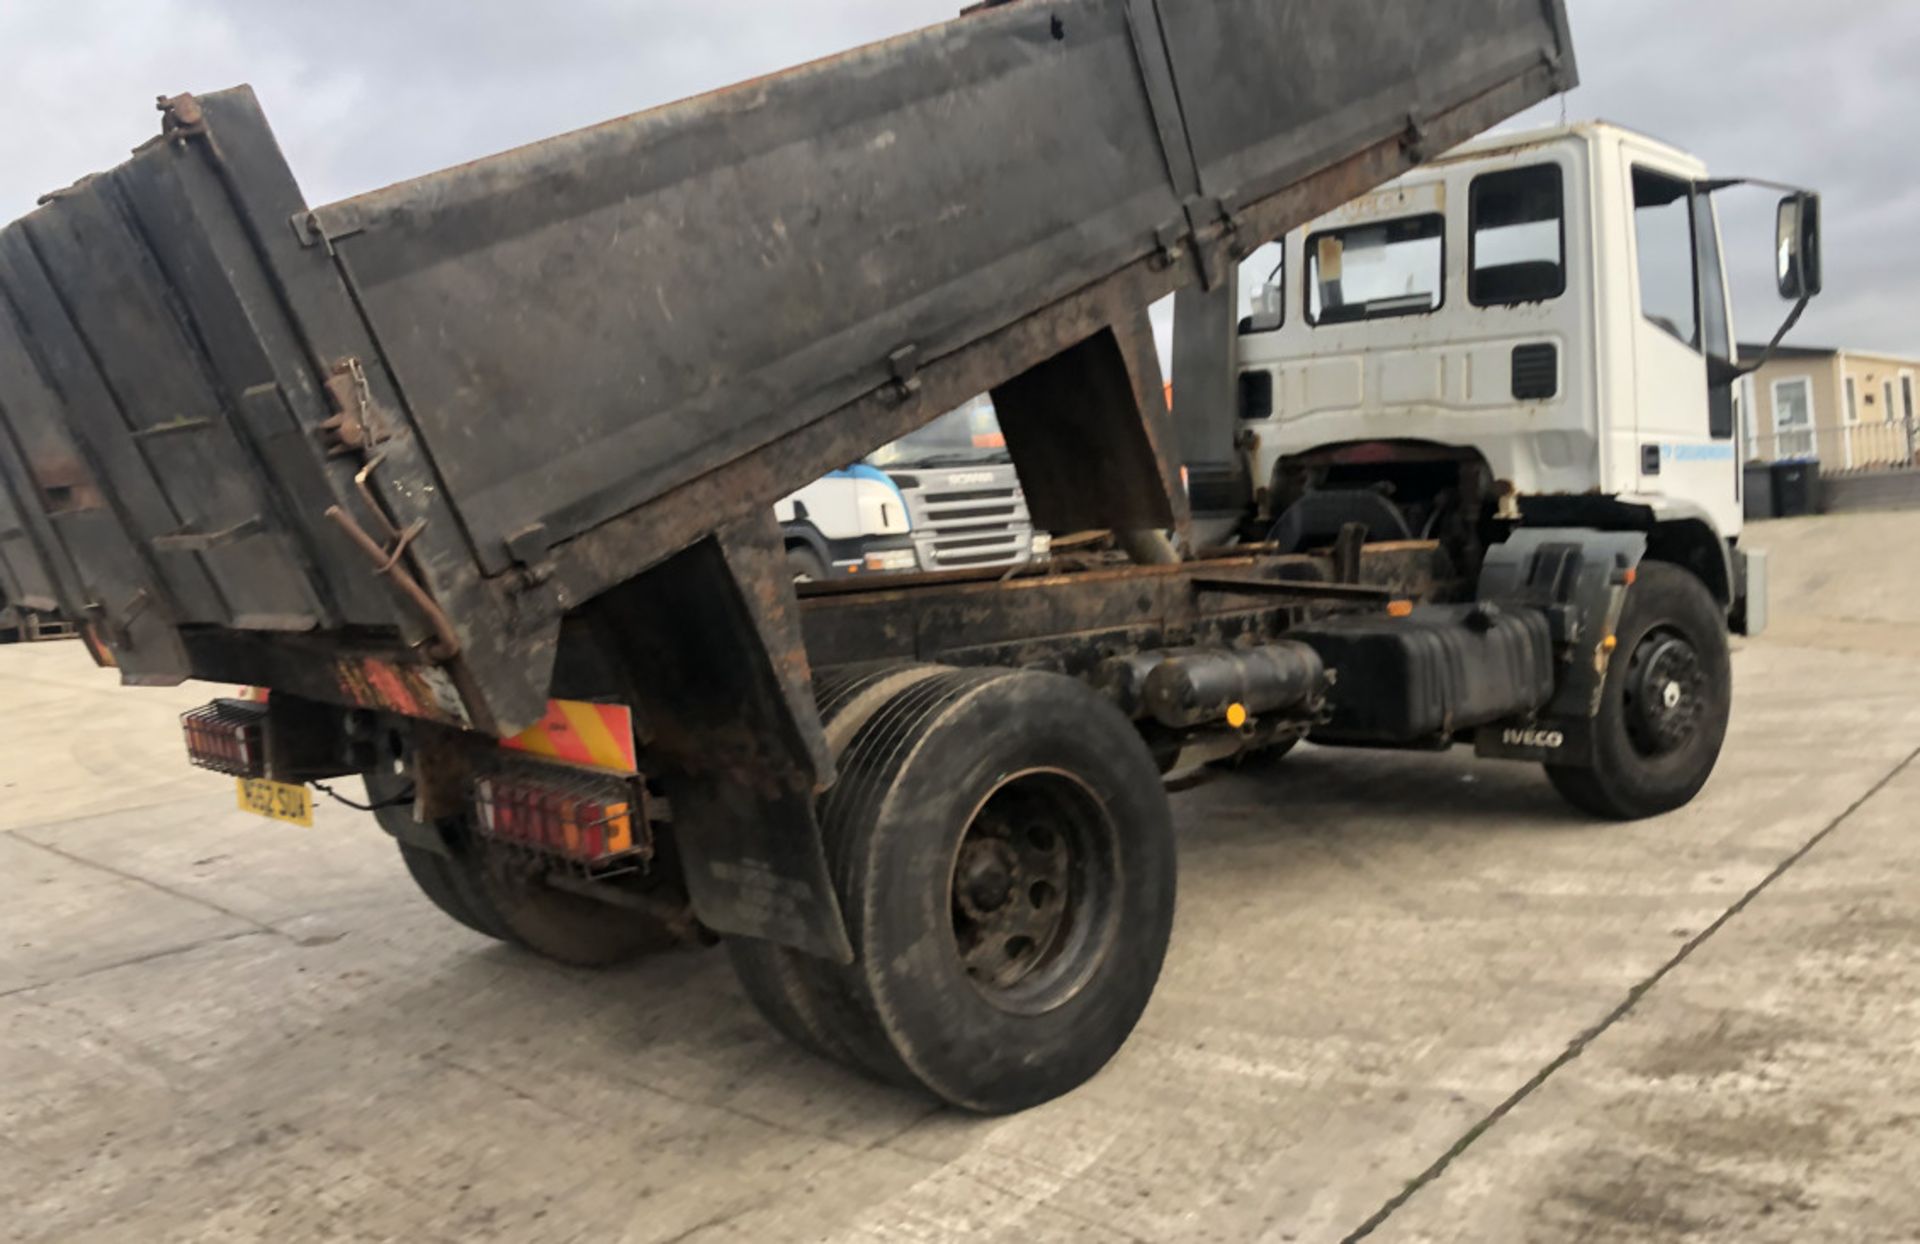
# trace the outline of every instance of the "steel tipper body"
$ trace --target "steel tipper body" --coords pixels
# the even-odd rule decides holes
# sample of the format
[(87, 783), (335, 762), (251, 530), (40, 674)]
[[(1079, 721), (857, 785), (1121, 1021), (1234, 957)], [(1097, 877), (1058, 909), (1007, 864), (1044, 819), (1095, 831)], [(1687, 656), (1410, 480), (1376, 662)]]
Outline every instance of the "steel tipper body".
[[(0, 236), (8, 420), (22, 442), (49, 423), (66, 444), (18, 447), (29, 464), (83, 464), (105, 496), (128, 566), (75, 586), (133, 666), (218, 677), (273, 660), (225, 636), (391, 632), (453, 674), (452, 718), (509, 732), (540, 715), (561, 615), (931, 417), (1104, 333), (1112, 350), (1141, 349), (1132, 315), (1153, 297), (1221, 269), (1230, 253), (1573, 81), (1558, 6), (1530, 0), (1456, 0), (1412, 13), (1385, 0), (1308, 5), (1222, 0), (1083, 0), (1044, 7), (1021, 3), (320, 208), (306, 205), (249, 90), (168, 101), (164, 134), (120, 167), (61, 192)], [(1180, 502), (1153, 414), (1109, 431), (1097, 497), (1073, 479), (1047, 491), (1059, 516), (1172, 526)], [(170, 657), (132, 643), (142, 618), (215, 637)], [(324, 516), (334, 506), (387, 554), (408, 538), (379, 584), (358, 539)], [(1009, 426), (1009, 443), (1039, 471), (1054, 427)], [(79, 533), (56, 541), (87, 571), (110, 541)], [(48, 498), (56, 527), (82, 501)], [(1086, 477), (1079, 445), (1058, 474)]]
[[(1254, 659), (1223, 656), (1329, 612), (1373, 613), (1434, 590), (1472, 596), (1424, 546), (1181, 564), (1186, 498), (1144, 307), (1178, 288), (1216, 286), (1249, 249), (1575, 82), (1559, 1), (1016, 0), (925, 31), (334, 204), (307, 205), (250, 90), (162, 100), (162, 134), (117, 168), (57, 193), (0, 234), (0, 443), (8, 492), (63, 611), (84, 621), (130, 681), (220, 680), (271, 687), (269, 701), (221, 702), (188, 721), (195, 761), (240, 776), (261, 811), (298, 816), (300, 800), (261, 784), (362, 772), (424, 893), (474, 929), (577, 962), (604, 962), (697, 923), (733, 938), (743, 978), (773, 1022), (812, 1047), (979, 1109), (1009, 1109), (1063, 1091), (1099, 1067), (1144, 1006), (1170, 924), (1173, 862), (1155, 761), (1294, 741), (1328, 714), (1330, 668), (1309, 642)], [(936, 576), (899, 595), (797, 599), (771, 507), (793, 489), (990, 390), (1040, 531), (1111, 530), (1137, 562), (1019, 579)], [(1494, 626), (1487, 609), (1420, 622), (1448, 663), (1422, 681), (1419, 746), (1535, 709), (1542, 661), (1590, 660), (1591, 629)], [(1129, 700), (1130, 679), (1177, 650), (1158, 717)], [(565, 731), (607, 732), (616, 705), (637, 748), (586, 746)], [(1586, 562), (1618, 600), (1630, 567), (1596, 549)], [(1461, 691), (1489, 663), (1509, 671), (1465, 713)], [(1578, 564), (1579, 538), (1549, 551)]]

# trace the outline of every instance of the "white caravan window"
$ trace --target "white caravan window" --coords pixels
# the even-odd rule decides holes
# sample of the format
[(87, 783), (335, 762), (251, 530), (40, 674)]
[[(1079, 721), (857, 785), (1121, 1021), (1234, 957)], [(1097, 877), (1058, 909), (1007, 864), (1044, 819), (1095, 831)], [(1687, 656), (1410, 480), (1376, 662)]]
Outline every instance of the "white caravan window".
[(1774, 381), (1772, 388), (1774, 443), (1772, 456), (1775, 460), (1814, 456), (1814, 436), (1810, 378), (1804, 376)]
[(1431, 313), (1443, 304), (1444, 216), (1428, 214), (1312, 234), (1307, 240), (1307, 317), (1313, 325), (1332, 325), (1399, 316)]

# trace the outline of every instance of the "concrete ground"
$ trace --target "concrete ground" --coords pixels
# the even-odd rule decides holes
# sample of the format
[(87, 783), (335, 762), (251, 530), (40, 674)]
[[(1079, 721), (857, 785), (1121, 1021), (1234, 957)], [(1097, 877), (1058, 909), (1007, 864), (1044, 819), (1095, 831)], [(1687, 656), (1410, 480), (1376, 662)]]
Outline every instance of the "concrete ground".
[(1908, 839), (1920, 783), (1920, 513), (1772, 523), (1750, 537), (1777, 552), (1774, 635), (1740, 645), (1734, 731), (1717, 777), (1695, 806), (1626, 828), (1588, 823), (1563, 810), (1537, 771), (1451, 756), (1299, 753), (1273, 774), (1235, 776), (1178, 798), (1183, 891), (1172, 953), (1145, 1023), (1111, 1068), (1070, 1098), (1008, 1120), (966, 1118), (809, 1060), (762, 1029), (716, 953), (674, 955), (606, 975), (564, 970), (504, 949), (450, 924), (412, 890), (389, 843), (362, 814), (324, 806), (314, 830), (280, 829), (237, 813), (230, 784), (183, 767), (173, 715), (206, 692), (120, 690), (70, 643), (0, 651), (0, 1235), (33, 1241), (918, 1240), (1908, 1240), (1920, 1238), (1920, 854)]

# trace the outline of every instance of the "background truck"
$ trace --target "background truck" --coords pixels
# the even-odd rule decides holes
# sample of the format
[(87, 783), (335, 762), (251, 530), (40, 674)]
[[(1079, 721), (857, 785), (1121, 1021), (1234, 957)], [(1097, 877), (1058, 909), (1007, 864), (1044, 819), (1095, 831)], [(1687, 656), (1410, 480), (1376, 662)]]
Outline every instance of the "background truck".
[[(306, 204), (250, 91), (169, 98), (157, 139), (0, 232), (0, 469), (34, 553), (58, 568), (62, 604), (131, 683), (201, 679), (269, 688), (265, 699), (215, 701), (184, 719), (190, 758), (235, 778), (244, 805), (287, 820), (309, 815), (307, 783), (356, 773), (424, 896), (475, 930), (575, 964), (612, 963), (675, 938), (721, 937), (750, 998), (775, 1027), (820, 1054), (978, 1112), (1016, 1110), (1072, 1089), (1120, 1048), (1154, 989), (1172, 926), (1176, 862), (1164, 771), (1313, 738), (1332, 744), (1421, 748), (1571, 725), (1549, 763), (1626, 792), (1614, 815), (1650, 815), (1690, 800), (1719, 756), (1730, 693), (1725, 616), (1705, 585), (1636, 530), (1519, 526), (1465, 570), (1438, 539), (1377, 541), (1349, 523), (1326, 548), (1197, 550), (1181, 469), (1187, 432), (1236, 432), (1232, 402), (1186, 426), (1168, 413), (1146, 307), (1184, 288), (1216, 297), (1250, 251), (1576, 81), (1558, 1), (1015, 0), (932, 29), (321, 208)], [(1113, 532), (1120, 557), (795, 586), (773, 508), (782, 496), (989, 392), (1040, 530)], [(1643, 738), (1629, 660), (1652, 637), (1677, 637), (1695, 656), (1686, 705)], [(1811, 254), (1811, 229), (1785, 237), (1788, 258)]]
[(796, 582), (808, 582), (862, 572), (932, 571), (1022, 566), (1048, 553), (1051, 536), (1034, 531), (1020, 484), (989, 397), (982, 395), (867, 456), (862, 462), (827, 475), (784, 499), (775, 508)]

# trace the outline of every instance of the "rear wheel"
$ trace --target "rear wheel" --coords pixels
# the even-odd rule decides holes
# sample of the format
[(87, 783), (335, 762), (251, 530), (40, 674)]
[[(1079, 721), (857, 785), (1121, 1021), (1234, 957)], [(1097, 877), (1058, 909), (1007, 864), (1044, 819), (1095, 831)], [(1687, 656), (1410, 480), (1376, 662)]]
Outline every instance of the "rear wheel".
[(1548, 765), (1547, 773), (1555, 788), (1573, 806), (1592, 815), (1621, 820), (1643, 819), (1677, 809), (1694, 799), (1710, 777), (1724, 742), (1731, 709), (1731, 671), (1725, 614), (1697, 576), (1668, 563), (1644, 562), (1629, 592), (1602, 692), (1601, 710), (1595, 720), (1595, 764), (1590, 769)]
[[(414, 844), (395, 832), (407, 871), (426, 898), (455, 921), (479, 933), (572, 966), (610, 967), (644, 954), (681, 944), (681, 936), (647, 913), (549, 886), (537, 861), (502, 848), (469, 831), (463, 818), (452, 818), (439, 826), (445, 852)], [(402, 780), (369, 774), (368, 792), (376, 804), (390, 797)], [(405, 806), (380, 809), (383, 822), (411, 816)], [(389, 833), (406, 828), (400, 825), (389, 825)]]
[[(951, 1103), (987, 1114), (1023, 1109), (1068, 1092), (1099, 1071), (1130, 1034), (1152, 992), (1170, 935), (1175, 863), (1169, 809), (1151, 755), (1129, 722), (1082, 683), (1055, 675), (1008, 671), (952, 671), (921, 678), (893, 695), (846, 739), (837, 782), (821, 801), (821, 826), (857, 956), (849, 968), (812, 961), (799, 977), (841, 1056), (882, 1078), (914, 1084)], [(796, 1022), (790, 1013), (768, 1017), (784, 1027)]]
[(422, 893), (445, 914), (466, 927), (485, 936), (505, 940), (507, 932), (496, 924), (489, 924), (464, 895), (453, 874), (454, 862), (448, 857), (428, 849), (398, 840), (399, 850), (408, 873)]
[(544, 870), (537, 863), (481, 840), (473, 862), (485, 906), (507, 931), (509, 941), (552, 960), (574, 966), (595, 968), (616, 966), (648, 953), (667, 950), (683, 943), (679, 936), (649, 913), (559, 889), (547, 883)]
[[(871, 1041), (869, 1026), (858, 1010), (849, 988), (833, 966), (814, 956), (758, 939), (735, 937), (726, 941), (729, 958), (751, 1004), (776, 1031), (809, 1052), (909, 1087), (913, 1079), (882, 1046)], [(904, 690), (946, 671), (945, 667), (915, 665), (854, 672), (836, 672), (815, 677), (815, 696), (830, 749), (839, 765), (853, 734)]]

